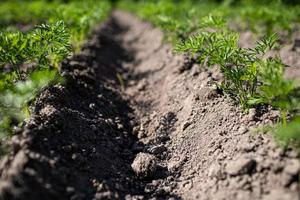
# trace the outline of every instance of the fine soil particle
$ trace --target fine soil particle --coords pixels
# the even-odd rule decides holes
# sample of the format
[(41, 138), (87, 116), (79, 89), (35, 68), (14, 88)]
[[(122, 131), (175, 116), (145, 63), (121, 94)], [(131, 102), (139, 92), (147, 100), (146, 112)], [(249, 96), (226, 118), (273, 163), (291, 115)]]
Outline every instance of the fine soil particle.
[(214, 82), (221, 81), (222, 77), (216, 68), (205, 70), (192, 63), (189, 70), (182, 70), (186, 64), (185, 56), (173, 55), (171, 45), (162, 43), (163, 32), (127, 13), (114, 11), (110, 19), (95, 31), (89, 42), (85, 44), (81, 53), (73, 56), (61, 64), (61, 71), (66, 80), (66, 84), (51, 86), (43, 91), (32, 107), (32, 115), (29, 121), (10, 141), (12, 152), (3, 158), (1, 164), (0, 199), (24, 200), (57, 199), (85, 200), (112, 199), (201, 199), (205, 200), (238, 199), (299, 199), (299, 188), (298, 183), (300, 166), (297, 153), (290, 149), (283, 150), (277, 146), (270, 135), (253, 134), (253, 129), (259, 125), (270, 124), (278, 119), (279, 113), (270, 108), (258, 109), (251, 109), (248, 114), (244, 113), (214, 86)]

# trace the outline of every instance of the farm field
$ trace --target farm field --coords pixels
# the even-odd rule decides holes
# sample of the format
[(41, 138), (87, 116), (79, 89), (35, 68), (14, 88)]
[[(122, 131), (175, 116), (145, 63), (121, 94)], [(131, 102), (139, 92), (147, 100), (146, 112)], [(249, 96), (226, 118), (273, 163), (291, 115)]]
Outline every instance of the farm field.
[(217, 1), (171, 0), (152, 1), (134, 0), (104, 1), (91, 0), (21, 1), (0, 1), (0, 131), (1, 135), (0, 190), (0, 199), (9, 200), (83, 200), (116, 199), (137, 200), (150, 199), (251, 200), (300, 200), (300, 162), (299, 158), (300, 140), (300, 34), (299, 30), (300, 14), (300, 2), (289, 0), (249, 1), (221, 0)]

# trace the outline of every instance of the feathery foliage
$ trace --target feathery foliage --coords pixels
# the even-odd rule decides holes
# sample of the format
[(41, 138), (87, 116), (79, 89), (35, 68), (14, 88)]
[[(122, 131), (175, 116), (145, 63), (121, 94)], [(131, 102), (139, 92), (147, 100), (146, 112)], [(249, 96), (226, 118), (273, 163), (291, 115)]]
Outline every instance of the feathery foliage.
[[(110, 5), (108, 1), (103, 1), (96, 3), (90, 0), (84, 1), (81, 0), (65, 3), (58, 1), (49, 2), (40, 0), (41, 1), (8, 1), (0, 4), (0, 99), (0, 138), (13, 134), (13, 128), (21, 124), (23, 120), (29, 116), (29, 105), (44, 88), (50, 84), (54, 84), (63, 81), (58, 72), (59, 63), (72, 53), (78, 51), (94, 25), (104, 19), (108, 14), (110, 9)], [(22, 30), (22, 26), (28, 26), (30, 29), (26, 31)]]

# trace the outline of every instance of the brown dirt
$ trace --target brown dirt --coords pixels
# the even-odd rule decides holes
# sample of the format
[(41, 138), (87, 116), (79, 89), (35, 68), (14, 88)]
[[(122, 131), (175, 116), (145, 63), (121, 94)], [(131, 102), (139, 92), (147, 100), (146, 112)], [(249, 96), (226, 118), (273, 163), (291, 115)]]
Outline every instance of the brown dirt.
[(33, 107), (31, 119), (21, 131), (11, 139), (12, 152), (2, 160), (1, 170), (0, 193), (3, 199), (49, 200), (58, 199), (86, 200), (95, 199), (206, 199), (220, 200), (225, 199), (300, 199), (298, 182), (300, 166), (296, 153), (290, 149), (283, 150), (277, 146), (270, 135), (254, 134), (252, 130), (259, 125), (272, 123), (278, 119), (278, 112), (268, 108), (250, 110), (249, 114), (245, 114), (215, 87), (214, 83), (222, 78), (216, 69), (202, 70), (196, 64), (189, 70), (185, 70), (185, 60), (183, 56), (173, 55), (171, 45), (162, 44), (163, 32), (128, 14), (116, 10), (109, 21), (99, 28), (80, 54), (72, 57), (62, 64), (62, 73), (68, 80), (64, 86), (53, 86), (45, 90), (37, 100)]

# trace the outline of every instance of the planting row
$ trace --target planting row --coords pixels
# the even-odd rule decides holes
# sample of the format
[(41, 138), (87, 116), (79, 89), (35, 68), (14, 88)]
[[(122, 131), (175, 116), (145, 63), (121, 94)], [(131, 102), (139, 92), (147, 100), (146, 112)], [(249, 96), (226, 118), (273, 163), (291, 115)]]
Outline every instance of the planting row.
[[(119, 4), (121, 8), (134, 12), (145, 20), (148, 20), (165, 31), (166, 39), (174, 44), (174, 51), (178, 53), (182, 53), (188, 56), (191, 61), (199, 64), (204, 67), (218, 66), (225, 79), (220, 83), (216, 83), (222, 92), (232, 98), (235, 102), (239, 103), (245, 113), (252, 107), (265, 107), (270, 106), (280, 111), (282, 116), (277, 125), (274, 126), (275, 137), (285, 145), (293, 144), (299, 147), (300, 143), (300, 125), (298, 117), (300, 106), (300, 89), (296, 81), (284, 79), (284, 71), (286, 66), (282, 61), (279, 55), (275, 55), (269, 56), (271, 51), (275, 52), (279, 47), (279, 42), (290, 42), (291, 35), (297, 30), (300, 17), (300, 6), (295, 5), (291, 6), (281, 1), (268, 1), (268, 4), (244, 0), (246, 1), (225, 1), (217, 3), (210, 1), (202, 1), (197, 3), (193, 1), (166, 1), (148, 2), (124, 1)], [(252, 48), (243, 48), (238, 45), (240, 32), (250, 29), (257, 40), (256, 45)]]
[(58, 1), (51, 2), (41, 1), (8, 1), (0, 4), (0, 90), (0, 128), (1, 138), (5, 137), (13, 133), (13, 129), (21, 124), (23, 120), (29, 116), (29, 106), (39, 92), (47, 85), (63, 81), (58, 72), (60, 62), (73, 53), (80, 50), (81, 46), (94, 26), (106, 18), (110, 10), (110, 3), (106, 1), (99, 2), (78, 0), (66, 3)]

